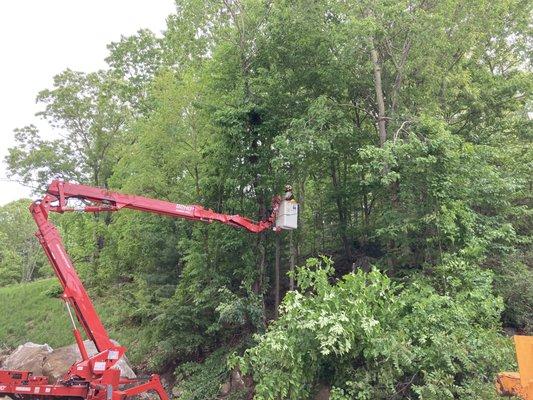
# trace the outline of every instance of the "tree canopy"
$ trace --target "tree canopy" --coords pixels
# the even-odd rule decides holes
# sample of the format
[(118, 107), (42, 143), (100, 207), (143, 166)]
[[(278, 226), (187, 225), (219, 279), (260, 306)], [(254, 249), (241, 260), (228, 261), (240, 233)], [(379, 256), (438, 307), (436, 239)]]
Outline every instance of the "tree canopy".
[[(226, 358), (230, 361), (254, 378), (257, 399), (309, 399), (321, 384), (329, 387), (334, 399), (416, 398), (420, 399), (491, 398), (493, 373), (506, 366), (512, 357), (501, 327), (531, 334), (533, 327), (533, 273), (531, 262), (532, 125), (531, 120), (531, 2), (522, 0), (410, 0), (390, 1), (180, 0), (161, 37), (145, 29), (109, 45), (108, 69), (89, 73), (66, 70), (55, 76), (53, 87), (37, 94), (42, 116), (58, 134), (57, 139), (45, 141), (33, 125), (17, 129), (16, 142), (6, 159), (11, 175), (41, 191), (53, 177), (184, 203), (197, 203), (215, 210), (261, 219), (269, 215), (270, 199), (290, 182), (300, 206), (298, 231), (252, 235), (223, 226), (199, 224), (125, 211), (114, 215), (70, 215), (57, 218), (69, 248), (93, 290), (117, 288), (127, 308), (127, 321), (151, 329), (154, 351), (146, 357), (151, 368), (176, 371), (177, 384), (186, 399), (215, 398), (226, 373)], [(0, 268), (17, 253), (25, 268), (37, 263), (16, 244), (3, 247)], [(2, 283), (36, 278), (12, 266)], [(0, 232), (2, 244), (11, 227), (7, 222)], [(319, 256), (327, 256), (317, 268)]]

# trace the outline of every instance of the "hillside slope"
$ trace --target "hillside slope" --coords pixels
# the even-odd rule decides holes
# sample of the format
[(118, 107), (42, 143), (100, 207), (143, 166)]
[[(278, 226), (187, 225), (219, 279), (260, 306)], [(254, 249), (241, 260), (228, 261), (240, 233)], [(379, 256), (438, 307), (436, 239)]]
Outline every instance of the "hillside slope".
[[(23, 284), (12, 285), (0, 288), (0, 314), (2, 318), (0, 325), (0, 347), (14, 348), (26, 342), (46, 343), (54, 348), (68, 345), (74, 342), (67, 312), (62, 301), (56, 297), (59, 289), (56, 278), (51, 278)], [(122, 318), (117, 298), (107, 297), (109, 298), (99, 298), (95, 305), (104, 324), (110, 332), (110, 336), (128, 348), (128, 356), (133, 365), (140, 365), (146, 362), (144, 358), (151, 348), (150, 332), (145, 328), (130, 324)]]

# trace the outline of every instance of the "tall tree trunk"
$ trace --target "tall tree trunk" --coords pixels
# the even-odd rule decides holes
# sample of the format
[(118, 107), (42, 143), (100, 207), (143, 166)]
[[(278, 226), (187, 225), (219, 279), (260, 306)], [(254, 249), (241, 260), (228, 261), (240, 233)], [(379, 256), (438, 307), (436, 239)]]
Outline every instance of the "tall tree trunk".
[[(370, 43), (371, 48), (370, 53), (373, 66), (374, 80), (374, 85), (376, 97), (376, 101), (378, 110), (378, 120), (377, 122), (380, 147), (382, 148), (387, 140), (387, 120), (385, 108), (385, 101), (383, 92), (382, 77), (382, 68), (380, 58), (373, 39)], [(399, 188), (399, 182), (395, 181), (389, 185), (389, 199), (393, 209), (397, 209), (399, 206), (399, 200), (398, 196)], [(395, 241), (392, 238), (387, 245), (389, 254), (388, 261), (388, 265), (392, 268), (396, 262), (396, 258), (394, 254), (396, 247)], [(389, 171), (389, 167), (386, 163), (383, 168), (383, 175), (387, 174)], [(410, 45), (406, 49), (405, 56), (406, 58), (409, 51)], [(398, 90), (401, 83), (401, 78), (396, 83), (398, 86)]]
[(402, 85), (402, 81), (404, 73), (404, 68), (407, 62), (411, 47), (411, 41), (408, 37), (403, 45), (402, 54), (399, 64), (397, 64), (397, 72), (394, 84), (392, 90), (391, 99), (391, 113), (393, 116), (396, 112), (398, 107), (398, 101), (400, 90)]
[(373, 40), (371, 43), (371, 58), (373, 66), (374, 80), (374, 86), (376, 95), (376, 99), (378, 110), (378, 118), (377, 122), (380, 146), (382, 148), (387, 139), (387, 128), (386, 119), (385, 104), (382, 83), (382, 70), (378, 52), (375, 47)]
[(265, 297), (263, 293), (264, 283), (265, 270), (266, 266), (266, 257), (265, 240), (264, 233), (259, 234), (259, 243), (258, 245), (260, 254), (259, 265), (259, 275), (257, 293), (261, 294), (262, 312), (262, 319), (263, 327), (267, 327), (266, 310), (266, 306)]
[(295, 270), (296, 258), (296, 247), (294, 244), (294, 232), (292, 229), (289, 233), (290, 257), (290, 271), (289, 286), (290, 290), (294, 290), (295, 288), (294, 274)]
[(274, 315), (276, 320), (279, 316), (280, 294), (280, 275), (281, 253), (281, 242), (280, 238), (281, 234), (277, 234), (275, 238), (275, 306)]
[(348, 224), (348, 214), (343, 200), (340, 191), (340, 184), (336, 165), (332, 159), (330, 163), (332, 183), (335, 194), (335, 201), (336, 203), (339, 221), (339, 232), (346, 257), (348, 262), (352, 262), (352, 250), (351, 246), (350, 239), (347, 234)]

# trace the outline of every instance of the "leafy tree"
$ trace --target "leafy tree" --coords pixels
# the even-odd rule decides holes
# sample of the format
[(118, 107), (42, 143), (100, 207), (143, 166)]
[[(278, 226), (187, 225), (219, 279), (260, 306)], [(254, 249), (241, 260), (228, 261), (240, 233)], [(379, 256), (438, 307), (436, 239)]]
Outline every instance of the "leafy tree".
[(61, 138), (50, 140), (41, 138), (35, 126), (29, 126), (16, 130), (17, 145), (11, 149), (6, 159), (11, 175), (20, 177), (23, 183), (34, 185), (36, 191), (42, 192), (51, 178), (62, 178), (95, 185), (106, 186), (114, 164), (118, 156), (117, 147), (124, 143), (125, 137), (124, 127), (129, 114), (127, 105), (118, 98), (116, 88), (122, 83), (107, 72), (84, 73), (67, 70), (54, 77), (54, 89), (41, 91), (37, 97), (37, 101), (45, 106), (44, 110), (37, 114), (49, 123), (51, 127), (59, 131)]
[[(281, 297), (288, 290), (280, 318), (240, 362), (252, 369), (260, 396), (308, 397), (318, 383), (327, 384), (336, 398), (491, 398), (491, 374), (505, 365), (504, 355), (495, 353), (508, 343), (497, 334), (499, 319), (507, 326), (523, 332), (531, 331), (533, 295), (528, 285), (531, 274), (531, 122), (526, 111), (531, 110), (530, 19), (532, 2), (508, 0), (495, 4), (480, 0), (346, 2), (245, 0), (215, 1), (181, 0), (160, 37), (144, 29), (109, 46), (108, 70), (85, 74), (66, 70), (55, 78), (54, 87), (38, 95), (44, 109), (41, 114), (61, 136), (54, 140), (44, 139), (34, 126), (21, 129), (7, 159), (11, 174), (40, 191), (52, 176), (183, 203), (198, 203), (221, 212), (238, 213), (259, 219), (269, 214), (270, 198), (290, 182), (300, 205), (299, 229), (290, 233), (253, 235), (218, 225), (209, 226), (126, 211), (112, 216), (62, 215), (60, 225), (70, 252), (95, 290), (119, 286), (126, 322), (148, 328), (157, 345), (149, 357), (156, 368), (168, 370), (183, 362), (190, 385), (182, 384), (188, 397), (215, 396), (221, 376), (221, 353), (267, 328)], [(283, 273), (319, 253), (331, 256), (336, 262), (314, 272), (304, 269), (288, 277)], [(6, 269), (6, 281), (14, 281), (13, 269)], [(299, 278), (300, 290), (293, 293), (295, 276)], [(202, 387), (198, 393), (192, 389), (197, 378)], [(293, 352), (281, 356), (280, 347)], [(503, 296), (505, 310), (496, 294)]]
[(147, 29), (144, 29), (139, 31), (134, 35), (127, 37), (122, 36), (120, 41), (109, 44), (108, 49), (110, 53), (106, 60), (113, 75), (118, 76), (123, 80), (122, 84), (117, 88), (115, 88), (120, 96), (131, 105), (135, 113), (148, 112), (149, 106), (146, 102), (146, 89), (158, 71), (164, 64), (163, 56), (165, 52), (163, 48), (164, 43), (161, 38), (157, 38), (155, 34)]
[(34, 234), (36, 228), (28, 209), (31, 202), (30, 200), (23, 199), (6, 204), (0, 208), (0, 287), (12, 283), (28, 282), (40, 277), (49, 275), (51, 271), (42, 267), (46, 265), (46, 260), (38, 241)]
[[(33, 125), (16, 130), (17, 145), (10, 149), (6, 161), (11, 175), (17, 177), (25, 184), (32, 186), (35, 193), (43, 194), (51, 179), (58, 178), (107, 188), (114, 164), (121, 158), (120, 149), (129, 139), (126, 130), (126, 123), (130, 117), (130, 107), (119, 95), (124, 82), (111, 73), (103, 71), (88, 74), (67, 70), (54, 77), (54, 87), (40, 92), (37, 97), (37, 101), (46, 107), (38, 115), (48, 122), (51, 128), (56, 130), (57, 139), (44, 139)], [(93, 242), (89, 263), (93, 266), (93, 275), (96, 275), (98, 258), (105, 241), (105, 227), (110, 221), (110, 217), (95, 214), (92, 220), (80, 217), (88, 221), (88, 228), (79, 230), (78, 241), (85, 241), (89, 236)], [(76, 219), (75, 215), (64, 219)]]

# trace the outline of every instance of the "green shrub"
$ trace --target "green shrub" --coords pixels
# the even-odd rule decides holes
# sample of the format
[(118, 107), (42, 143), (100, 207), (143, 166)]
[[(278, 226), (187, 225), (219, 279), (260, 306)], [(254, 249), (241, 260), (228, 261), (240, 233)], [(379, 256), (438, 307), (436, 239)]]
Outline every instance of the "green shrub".
[[(216, 400), (222, 384), (229, 380), (229, 375), (227, 365), (228, 349), (223, 347), (208, 356), (202, 363), (196, 362), (189, 362), (182, 364), (176, 369), (175, 374), (177, 381), (177, 388), (181, 394), (179, 398), (185, 400)], [(242, 399), (242, 393), (235, 392), (231, 394), (229, 399), (238, 400)]]
[(491, 294), (492, 274), (458, 260), (451, 260), (435, 269), (430, 277), (416, 276), (402, 286), (376, 270), (348, 274), (335, 283), (331, 283), (333, 269), (330, 260), (309, 259), (306, 267), (298, 268), (296, 274), (299, 290), (288, 293), (283, 302), (281, 316), (258, 341), (256, 346), (246, 351), (236, 362), (245, 373), (251, 373), (256, 383), (256, 400), (299, 399), (310, 398), (317, 384), (322, 383), (332, 387), (331, 399), (384, 399), (395, 398), (418, 399), (485, 399), (496, 398), (492, 384), (495, 373), (500, 369), (509, 367), (508, 360), (512, 358), (512, 348), (509, 340), (499, 334), (499, 317), (503, 307), (501, 299)]

